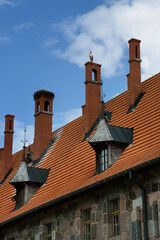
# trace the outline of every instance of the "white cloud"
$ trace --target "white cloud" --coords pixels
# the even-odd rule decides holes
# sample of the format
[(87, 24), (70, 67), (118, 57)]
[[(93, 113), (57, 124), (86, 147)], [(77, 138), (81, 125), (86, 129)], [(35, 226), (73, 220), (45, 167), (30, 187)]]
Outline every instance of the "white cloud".
[(34, 25), (32, 22), (25, 22), (27, 23), (22, 23), (13, 27), (13, 30), (16, 32), (21, 32), (23, 30), (32, 28)]
[[(158, 72), (159, 72), (160, 34), (159, 28), (160, 16), (160, 1), (146, 0), (121, 0), (117, 1), (108, 1), (110, 4), (99, 6), (93, 10), (85, 14), (77, 16), (75, 19), (68, 19), (59, 24), (53, 25), (53, 27), (61, 30), (68, 45), (63, 49), (53, 49), (52, 52), (60, 58), (64, 58), (71, 62), (83, 67), (85, 61), (89, 61), (88, 55), (90, 50), (92, 50), (94, 57), (94, 61), (103, 65), (103, 75), (108, 78), (119, 74), (123, 69), (123, 63), (124, 51), (128, 45), (127, 41), (131, 38), (138, 38), (142, 40), (141, 46), (142, 66), (142, 71), (150, 74), (150, 76)], [(142, 79), (147, 75), (143, 74)]]
[(11, 38), (7, 37), (0, 36), (0, 44), (3, 43), (10, 43), (11, 42)]
[(14, 7), (22, 2), (20, 1), (22, 0), (11, 0), (13, 1), (7, 0), (0, 0), (0, 7), (1, 7), (5, 5), (12, 6), (10, 7)]
[(45, 43), (41, 46), (44, 47), (48, 47), (48, 48), (52, 47), (56, 44), (58, 43), (58, 39), (54, 38), (49, 38), (49, 39), (45, 41)]

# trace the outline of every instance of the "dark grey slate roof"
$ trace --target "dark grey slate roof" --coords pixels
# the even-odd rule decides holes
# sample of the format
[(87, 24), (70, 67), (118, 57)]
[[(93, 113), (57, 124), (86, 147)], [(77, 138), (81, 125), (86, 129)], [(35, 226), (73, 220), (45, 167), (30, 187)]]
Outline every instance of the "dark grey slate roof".
[(11, 184), (14, 185), (17, 183), (30, 182), (34, 183), (38, 183), (42, 184), (46, 182), (49, 172), (49, 170), (47, 169), (42, 169), (38, 168), (30, 167), (27, 166), (26, 162), (21, 162), (21, 164), (19, 168), (14, 176), (10, 181)]
[(95, 132), (91, 139), (90, 138), (89, 143), (102, 142), (112, 141), (119, 142), (123, 143), (130, 144), (132, 143), (133, 135), (133, 129), (119, 127), (111, 125), (108, 125), (105, 119), (101, 119)]
[(36, 183), (42, 183), (42, 184), (46, 182), (49, 172), (49, 170), (45, 169), (36, 168), (32, 167), (27, 167), (28, 177), (29, 175), (30, 182), (36, 182), (34, 183), (38, 182)]

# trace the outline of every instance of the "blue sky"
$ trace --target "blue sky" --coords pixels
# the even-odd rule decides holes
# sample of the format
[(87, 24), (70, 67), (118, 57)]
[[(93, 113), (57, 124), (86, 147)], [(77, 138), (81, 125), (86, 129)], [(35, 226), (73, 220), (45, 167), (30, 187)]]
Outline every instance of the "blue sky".
[(34, 120), (34, 106), (33, 95), (35, 91), (44, 88), (55, 93), (55, 97), (53, 107), (54, 114), (53, 121), (53, 129), (57, 128), (77, 117), (81, 115), (81, 107), (85, 102), (85, 92), (84, 79), (85, 81), (84, 63), (89, 60), (88, 55), (91, 49), (94, 56), (94, 62), (102, 64), (102, 70), (103, 90), (106, 96), (106, 101), (128, 89), (126, 75), (129, 71), (128, 60), (128, 41), (131, 37), (142, 39), (141, 49), (142, 65), (142, 81), (159, 72), (160, 38), (159, 24), (160, 20), (160, 1), (142, 0), (124, 0), (114, 1), (96, 0), (78, 1), (70, 0), (66, 1), (62, 0), (57, 1), (49, 0), (0, 0), (0, 79), (1, 83), (0, 106), (0, 147), (3, 147), (4, 116), (7, 114), (15, 114), (14, 152), (22, 148), (23, 128), (27, 126), (27, 137), (29, 142), (33, 142)]

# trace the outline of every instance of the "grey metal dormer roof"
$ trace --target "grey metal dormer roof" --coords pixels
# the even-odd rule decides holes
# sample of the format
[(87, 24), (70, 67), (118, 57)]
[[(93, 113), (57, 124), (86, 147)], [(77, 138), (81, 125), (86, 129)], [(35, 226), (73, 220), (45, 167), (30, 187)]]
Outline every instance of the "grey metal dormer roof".
[(21, 162), (21, 164), (19, 168), (14, 176), (10, 181), (10, 184), (15, 185), (19, 183), (28, 182), (43, 184), (46, 182), (49, 172), (49, 170), (45, 169), (36, 168), (32, 167), (28, 167), (26, 163), (27, 162)]
[(133, 135), (133, 129), (119, 127), (111, 125), (108, 125), (105, 119), (101, 119), (95, 132), (91, 139), (90, 138), (89, 143), (104, 142), (112, 141), (117, 142), (123, 143), (130, 144), (132, 143)]

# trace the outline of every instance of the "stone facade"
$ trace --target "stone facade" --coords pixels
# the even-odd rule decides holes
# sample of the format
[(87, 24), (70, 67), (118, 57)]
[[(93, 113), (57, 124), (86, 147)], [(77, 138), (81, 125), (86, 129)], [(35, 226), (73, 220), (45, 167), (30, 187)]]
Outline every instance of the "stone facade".
[[(46, 239), (47, 229), (47, 224), (52, 223), (52, 240), (85, 240), (85, 213), (86, 209), (91, 209), (91, 239), (94, 240), (144, 240), (144, 224), (142, 210), (143, 205), (142, 202), (142, 196), (141, 189), (127, 176), (104, 184), (99, 187), (92, 189), (83, 193), (79, 193), (71, 199), (66, 200), (42, 209), (7, 225), (0, 229), (1, 235), (0, 239), (7, 240), (41, 240)], [(147, 194), (148, 229), (149, 233), (149, 240), (160, 239), (160, 180), (159, 176), (148, 174), (140, 173), (136, 177), (138, 182), (145, 187)], [(120, 233), (114, 236), (113, 233), (112, 208), (112, 200), (119, 199), (119, 217)]]

